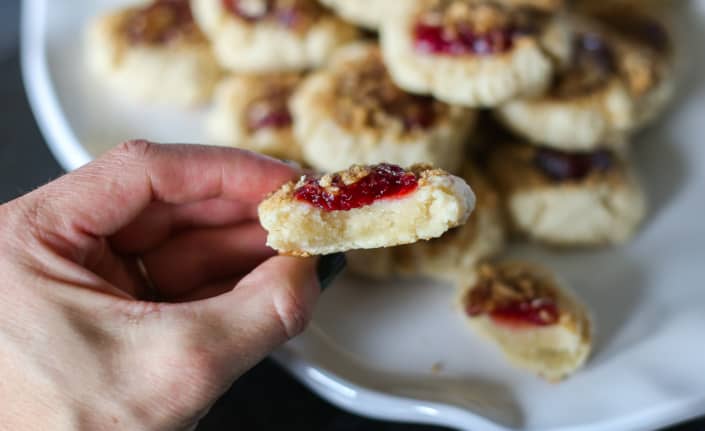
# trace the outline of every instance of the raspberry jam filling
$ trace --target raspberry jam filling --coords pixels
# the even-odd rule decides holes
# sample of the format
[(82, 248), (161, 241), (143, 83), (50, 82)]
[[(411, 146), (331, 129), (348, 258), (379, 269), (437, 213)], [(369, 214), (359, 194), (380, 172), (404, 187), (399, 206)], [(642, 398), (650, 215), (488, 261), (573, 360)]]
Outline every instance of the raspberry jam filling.
[(441, 25), (430, 25), (420, 22), (414, 28), (414, 44), (416, 51), (426, 54), (455, 56), (466, 55), (494, 55), (507, 52), (512, 49), (516, 32), (511, 28), (497, 29), (481, 34), (476, 33), (469, 28), (461, 28), (456, 32), (450, 32)]
[(471, 317), (489, 316), (495, 322), (511, 326), (549, 326), (558, 323), (560, 316), (560, 311), (557, 305), (555, 295), (550, 291), (540, 285), (541, 281), (533, 278), (530, 274), (514, 269), (498, 269), (485, 266), (480, 269), (480, 281), (467, 295), (465, 299), (465, 311)]
[(288, 102), (293, 90), (294, 85), (285, 84), (281, 85), (271, 85), (262, 96), (252, 101), (247, 108), (246, 115), (247, 127), (250, 132), (254, 132), (265, 129), (282, 129), (290, 127), (293, 123), (293, 119), (288, 106)]
[(543, 172), (548, 177), (552, 180), (557, 181), (581, 180), (584, 179), (594, 172), (607, 172), (614, 164), (614, 158), (610, 152), (606, 150), (602, 150), (590, 153), (568, 153), (550, 149), (542, 148), (537, 151), (534, 160), (535, 166)]
[(346, 180), (341, 174), (335, 174), (330, 179), (329, 184), (321, 185), (321, 178), (308, 176), (304, 179), (303, 185), (299, 186), (294, 193), (297, 200), (305, 202), (327, 211), (346, 211), (367, 206), (384, 199), (401, 198), (413, 192), (418, 186), (418, 180), (415, 174), (395, 165), (387, 164), (381, 164), (369, 168), (365, 175), (351, 182)]
[(125, 25), (125, 31), (130, 42), (134, 44), (142, 43), (155, 44), (165, 44), (180, 38), (198, 35), (200, 34), (195, 24), (191, 10), (189, 0), (156, 0), (151, 4), (138, 11), (128, 19)]
[(320, 15), (322, 11), (316, 3), (310, 0), (290, 0), (286, 1), (278, 0), (222, 0), (223, 7), (231, 13), (236, 16), (247, 22), (254, 23), (265, 20), (272, 20), (287, 28), (294, 28), (303, 25), (307, 20)]

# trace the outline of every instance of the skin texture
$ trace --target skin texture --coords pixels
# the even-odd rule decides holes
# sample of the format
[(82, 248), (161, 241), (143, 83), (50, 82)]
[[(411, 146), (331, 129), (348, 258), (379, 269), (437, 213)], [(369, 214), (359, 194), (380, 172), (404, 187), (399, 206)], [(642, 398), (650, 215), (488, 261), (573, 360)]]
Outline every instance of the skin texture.
[[(266, 194), (300, 174), (293, 167), (238, 149), (177, 145), (160, 145), (136, 140), (121, 145), (98, 160), (0, 208), (0, 380), (0, 424), (12, 430), (191, 430), (232, 382), (269, 352), (304, 329), (320, 290), (314, 260), (277, 256), (265, 246), (265, 235), (256, 218), (256, 207)], [(145, 300), (151, 295), (134, 262), (141, 255), (158, 291), (159, 302)]]

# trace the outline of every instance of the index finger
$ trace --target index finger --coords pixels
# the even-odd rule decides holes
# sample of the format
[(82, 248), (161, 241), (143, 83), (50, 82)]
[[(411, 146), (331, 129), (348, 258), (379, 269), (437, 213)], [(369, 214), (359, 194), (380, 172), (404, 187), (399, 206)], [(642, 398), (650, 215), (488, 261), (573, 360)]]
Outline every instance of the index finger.
[(35, 211), (35, 215), (45, 222), (44, 226), (64, 230), (65, 234), (80, 233), (99, 237), (112, 235), (138, 216), (149, 204), (156, 201), (171, 204), (183, 204), (218, 198), (253, 204), (260, 202), (267, 194), (299, 174), (294, 168), (277, 160), (240, 149), (192, 145), (156, 144), (145, 141), (129, 141), (115, 148), (102, 157), (46, 186), (33, 193), (43, 203)]

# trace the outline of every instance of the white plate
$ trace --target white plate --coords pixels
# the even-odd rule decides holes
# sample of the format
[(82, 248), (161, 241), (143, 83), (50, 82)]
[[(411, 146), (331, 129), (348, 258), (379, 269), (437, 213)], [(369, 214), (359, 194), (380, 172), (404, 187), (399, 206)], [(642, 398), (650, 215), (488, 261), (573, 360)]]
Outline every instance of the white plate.
[[(630, 430), (653, 429), (705, 413), (705, 143), (705, 68), (702, 44), (705, 39), (705, 1), (677, 3), (682, 10), (679, 25), (689, 33), (684, 42), (695, 59), (680, 102), (663, 122), (639, 137), (637, 156), (654, 209), (642, 234), (629, 246), (611, 251), (556, 254), (529, 248), (517, 251), (556, 268), (594, 310), (598, 328), (595, 353), (586, 369), (561, 385), (552, 385), (507, 366), (497, 350), (470, 333), (454, 307), (451, 287), (424, 282), (375, 286), (349, 278), (325, 293), (310, 330), (275, 354), (276, 358), (297, 377), (324, 398), (351, 411), (380, 418), (441, 424), (465, 430)], [(25, 0), (23, 18), (23, 70), (30, 99), (49, 146), (65, 168), (74, 169), (123, 139), (143, 137), (159, 141), (202, 142), (201, 113), (139, 106), (104, 91), (84, 70), (81, 59), (81, 33), (89, 17), (124, 2), (113, 0)], [(430, 371), (439, 364), (441, 372)]]

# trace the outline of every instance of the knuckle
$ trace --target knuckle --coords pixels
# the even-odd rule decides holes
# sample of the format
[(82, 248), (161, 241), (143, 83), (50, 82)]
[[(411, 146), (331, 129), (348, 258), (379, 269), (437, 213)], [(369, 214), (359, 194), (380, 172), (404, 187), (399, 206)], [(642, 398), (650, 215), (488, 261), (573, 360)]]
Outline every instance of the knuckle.
[(126, 141), (120, 144), (113, 150), (113, 154), (117, 155), (120, 158), (132, 158), (140, 160), (148, 157), (153, 150), (154, 144), (148, 141), (139, 139), (141, 140), (132, 140)]
[(274, 308), (277, 316), (288, 338), (292, 338), (303, 332), (306, 328), (311, 318), (312, 310), (298, 294), (299, 290), (294, 286), (289, 284), (278, 290), (274, 298)]

